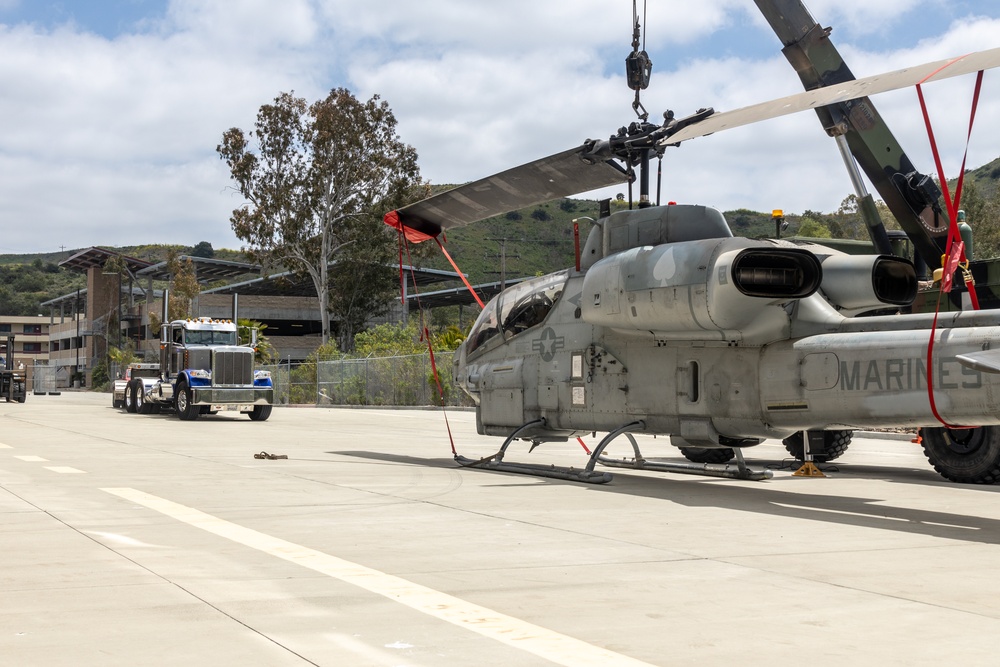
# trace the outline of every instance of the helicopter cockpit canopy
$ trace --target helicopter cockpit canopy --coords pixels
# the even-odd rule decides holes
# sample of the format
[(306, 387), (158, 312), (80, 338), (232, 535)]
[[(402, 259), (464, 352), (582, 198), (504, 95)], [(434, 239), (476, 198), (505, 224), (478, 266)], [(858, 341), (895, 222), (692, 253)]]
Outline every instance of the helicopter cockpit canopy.
[(472, 353), (491, 340), (507, 340), (542, 323), (562, 294), (563, 287), (568, 277), (568, 271), (564, 270), (556, 273), (525, 281), (508, 288), (488, 303), (471, 330), (468, 340), (468, 353)]

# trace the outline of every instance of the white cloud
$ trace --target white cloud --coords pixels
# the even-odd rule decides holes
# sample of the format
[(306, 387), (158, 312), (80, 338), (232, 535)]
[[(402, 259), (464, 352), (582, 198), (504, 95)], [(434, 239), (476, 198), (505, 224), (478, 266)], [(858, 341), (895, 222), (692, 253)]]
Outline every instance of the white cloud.
[[(251, 128), (258, 107), (286, 90), (314, 100), (343, 85), (365, 99), (377, 92), (396, 112), (401, 138), (418, 150), (423, 176), (436, 183), (467, 181), (607, 135), (635, 119), (622, 70), (631, 37), (631, 2), (598, 0), (492, 3), (459, 1), (253, 0), (231, 3), (171, 0), (165, 17), (143, 21), (136, 32), (108, 39), (71, 24), (59, 27), (0, 26), (0, 184), (0, 215), (4, 228), (0, 251), (42, 251), (104, 243), (163, 242), (238, 247), (228, 223), (229, 211), (240, 203), (214, 150), (225, 128)], [(702, 106), (730, 109), (797, 92), (801, 86), (756, 9), (745, 0), (712, 0), (677, 9), (676, 3), (651, 2), (642, 28), (654, 62), (653, 84), (641, 97), (654, 122), (667, 107), (682, 117)], [(663, 175), (669, 198), (730, 208), (831, 210), (851, 190), (837, 151), (811, 112), (693, 141), (667, 153)], [(823, 25), (835, 25), (834, 42), (859, 77), (997, 45), (1000, 11), (980, 3), (980, 18), (961, 16), (940, 26), (941, 34), (915, 43), (900, 41), (891, 27), (929, 6), (912, 1), (809, 0), (810, 9)], [(957, 172), (966, 128), (971, 79), (926, 86), (948, 176)], [(924, 172), (933, 168), (913, 90), (878, 97), (875, 102), (899, 140)], [(990, 129), (1000, 120), (1000, 73), (989, 72), (968, 163), (974, 167), (1000, 155)], [(851, 40), (852, 35), (885, 35), (867, 50)], [(724, 43), (713, 38), (720, 29), (728, 36)]]

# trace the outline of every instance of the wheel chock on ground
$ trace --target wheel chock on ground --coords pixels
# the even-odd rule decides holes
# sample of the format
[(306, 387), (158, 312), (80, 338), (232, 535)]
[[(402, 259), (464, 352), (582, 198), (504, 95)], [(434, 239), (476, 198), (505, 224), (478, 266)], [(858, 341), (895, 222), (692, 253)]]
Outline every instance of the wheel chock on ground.
[(793, 476), (814, 477), (827, 477), (812, 461), (806, 461), (800, 468), (793, 473)]
[(287, 455), (279, 454), (270, 454), (265, 451), (262, 451), (253, 455), (255, 459), (266, 459), (270, 460), (281, 459), (286, 459), (289, 457)]

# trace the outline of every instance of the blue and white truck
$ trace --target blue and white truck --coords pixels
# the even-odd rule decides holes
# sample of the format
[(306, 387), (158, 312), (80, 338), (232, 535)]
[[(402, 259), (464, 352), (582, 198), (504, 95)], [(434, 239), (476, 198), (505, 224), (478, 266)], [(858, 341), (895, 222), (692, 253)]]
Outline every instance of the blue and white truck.
[[(141, 363), (143, 373), (133, 373), (125, 388), (123, 400), (126, 411), (144, 414), (166, 410), (175, 411), (182, 420), (195, 420), (202, 414), (214, 414), (220, 411), (237, 411), (247, 414), (251, 420), (264, 421), (270, 416), (273, 404), (273, 385), (270, 371), (255, 368), (256, 330), (251, 331), (250, 345), (240, 345), (236, 320), (236, 300), (234, 296), (233, 320), (226, 320), (203, 317), (170, 321), (164, 316), (161, 327), (159, 364)], [(165, 291), (164, 304), (168, 302), (168, 295)]]

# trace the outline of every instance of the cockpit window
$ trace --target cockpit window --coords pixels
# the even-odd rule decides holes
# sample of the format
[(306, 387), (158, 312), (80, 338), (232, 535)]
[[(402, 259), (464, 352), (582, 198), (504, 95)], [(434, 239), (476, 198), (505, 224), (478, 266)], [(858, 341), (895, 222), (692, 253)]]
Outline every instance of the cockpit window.
[(561, 295), (568, 273), (563, 271), (557, 273), (523, 282), (508, 288), (489, 303), (480, 315), (469, 336), (468, 353), (472, 353), (489, 340), (501, 334), (506, 340), (542, 323)]
[(470, 333), (468, 340), (468, 352), (470, 353), (479, 348), (489, 340), (499, 334), (499, 329), (497, 323), (496, 313), (497, 299), (493, 299), (488, 303), (483, 311), (478, 318)]

